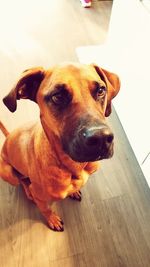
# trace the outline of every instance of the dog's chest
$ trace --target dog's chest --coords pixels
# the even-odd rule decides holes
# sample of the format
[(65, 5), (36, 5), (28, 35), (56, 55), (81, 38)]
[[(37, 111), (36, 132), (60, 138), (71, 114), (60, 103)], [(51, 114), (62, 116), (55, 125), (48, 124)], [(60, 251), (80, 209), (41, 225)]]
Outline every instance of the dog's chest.
[[(52, 198), (57, 199), (63, 199), (67, 197), (69, 195), (79, 190), (87, 182), (89, 175), (87, 171), (83, 169), (75, 173), (71, 171), (64, 167), (60, 168), (60, 167), (53, 164), (53, 165), (46, 166), (41, 161), (38, 165), (38, 171), (36, 174), (36, 183), (38, 187), (38, 192), (40, 189), (41, 194), (46, 197), (47, 200)], [(40, 164), (40, 169), (39, 167)]]
[[(36, 183), (38, 184), (42, 194), (43, 194), (48, 198), (52, 197), (55, 198), (62, 199), (75, 192), (79, 190), (83, 186), (84, 186), (87, 181), (89, 176), (93, 171), (93, 166), (91, 172), (91, 167), (90, 167), (92, 163), (85, 163), (78, 163), (72, 160), (65, 154), (63, 152), (60, 148), (56, 150), (49, 142), (42, 134), (42, 138), (36, 138), (34, 152), (36, 152), (35, 156), (36, 158), (36, 163), (33, 170), (32, 177), (36, 178)], [(94, 170), (95, 172), (95, 165)]]

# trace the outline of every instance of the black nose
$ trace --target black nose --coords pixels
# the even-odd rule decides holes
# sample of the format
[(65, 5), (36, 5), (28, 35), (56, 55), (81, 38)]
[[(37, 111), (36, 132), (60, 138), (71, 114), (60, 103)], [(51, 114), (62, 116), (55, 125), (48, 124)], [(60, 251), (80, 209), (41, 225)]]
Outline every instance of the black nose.
[(85, 145), (90, 147), (93, 148), (104, 146), (109, 147), (112, 142), (114, 138), (114, 136), (110, 129), (106, 126), (101, 126), (103, 127), (92, 127), (88, 129), (84, 129), (82, 132), (82, 139)]

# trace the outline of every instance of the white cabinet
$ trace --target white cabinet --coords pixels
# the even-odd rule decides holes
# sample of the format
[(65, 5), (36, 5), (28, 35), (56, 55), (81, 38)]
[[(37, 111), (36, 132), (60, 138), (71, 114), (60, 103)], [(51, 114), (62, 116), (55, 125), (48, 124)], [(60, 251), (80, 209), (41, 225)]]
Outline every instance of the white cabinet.
[(144, 174), (146, 178), (149, 185), (150, 187), (150, 152), (149, 152), (144, 162), (141, 167)]
[(115, 108), (125, 130), (140, 165), (141, 165), (146, 156), (150, 150), (150, 73), (150, 14), (140, 1), (136, 0), (115, 0), (113, 6), (111, 19), (108, 40), (109, 53), (113, 53), (113, 62), (111, 61), (112, 69), (113, 67), (113, 63), (120, 75), (122, 83), (121, 92), (115, 102)]

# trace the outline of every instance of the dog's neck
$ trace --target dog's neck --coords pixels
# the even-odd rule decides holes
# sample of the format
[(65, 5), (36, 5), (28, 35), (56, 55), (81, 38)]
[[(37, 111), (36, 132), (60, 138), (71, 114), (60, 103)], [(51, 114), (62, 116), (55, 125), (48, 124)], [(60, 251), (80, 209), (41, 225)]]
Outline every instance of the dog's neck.
[(67, 168), (74, 176), (78, 176), (81, 171), (85, 168), (88, 163), (86, 162), (82, 163), (74, 161), (65, 153), (63, 149), (60, 141), (58, 137), (53, 133), (51, 129), (49, 129), (47, 125), (43, 119), (41, 118), (41, 126), (43, 130), (43, 134), (44, 138), (46, 138), (48, 142), (47, 142), (49, 145), (51, 150), (53, 148), (54, 151), (60, 164), (59, 165), (63, 168)]

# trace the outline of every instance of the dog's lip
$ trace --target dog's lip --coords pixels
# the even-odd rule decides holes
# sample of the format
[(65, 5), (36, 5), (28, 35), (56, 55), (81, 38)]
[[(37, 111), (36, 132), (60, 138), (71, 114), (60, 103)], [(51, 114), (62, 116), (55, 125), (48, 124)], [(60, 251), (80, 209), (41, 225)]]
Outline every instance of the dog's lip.
[(67, 148), (67, 150), (65, 146), (63, 149), (65, 153), (69, 155), (71, 159), (77, 162), (92, 162), (101, 160), (106, 159), (108, 159), (112, 157), (114, 152), (113, 147), (113, 142), (109, 148), (106, 148), (102, 147), (98, 149), (100, 150), (94, 151), (90, 151), (90, 149), (89, 148), (86, 152), (84, 147), (83, 149), (79, 144), (73, 143), (72, 148), (72, 149)]
[(108, 159), (112, 157), (114, 152), (113, 145), (113, 143), (110, 148), (108, 150), (103, 148), (102, 148), (98, 151), (93, 152), (95, 153), (91, 153), (89, 150), (87, 154), (85, 153), (83, 153), (83, 154), (76, 151), (77, 153), (74, 154), (77, 155), (81, 155), (79, 156), (74, 156), (77, 158), (77, 162), (78, 160), (82, 162), (83, 162), (87, 161), (86, 162), (90, 161), (91, 162), (97, 161), (105, 159)]
[(92, 162), (101, 160), (111, 158), (113, 156), (113, 152), (109, 153), (108, 153), (104, 155), (92, 156), (94, 155), (90, 156), (92, 155), (86, 156), (76, 157), (75, 155), (75, 157), (71, 155), (70, 155), (73, 160), (77, 162)]

